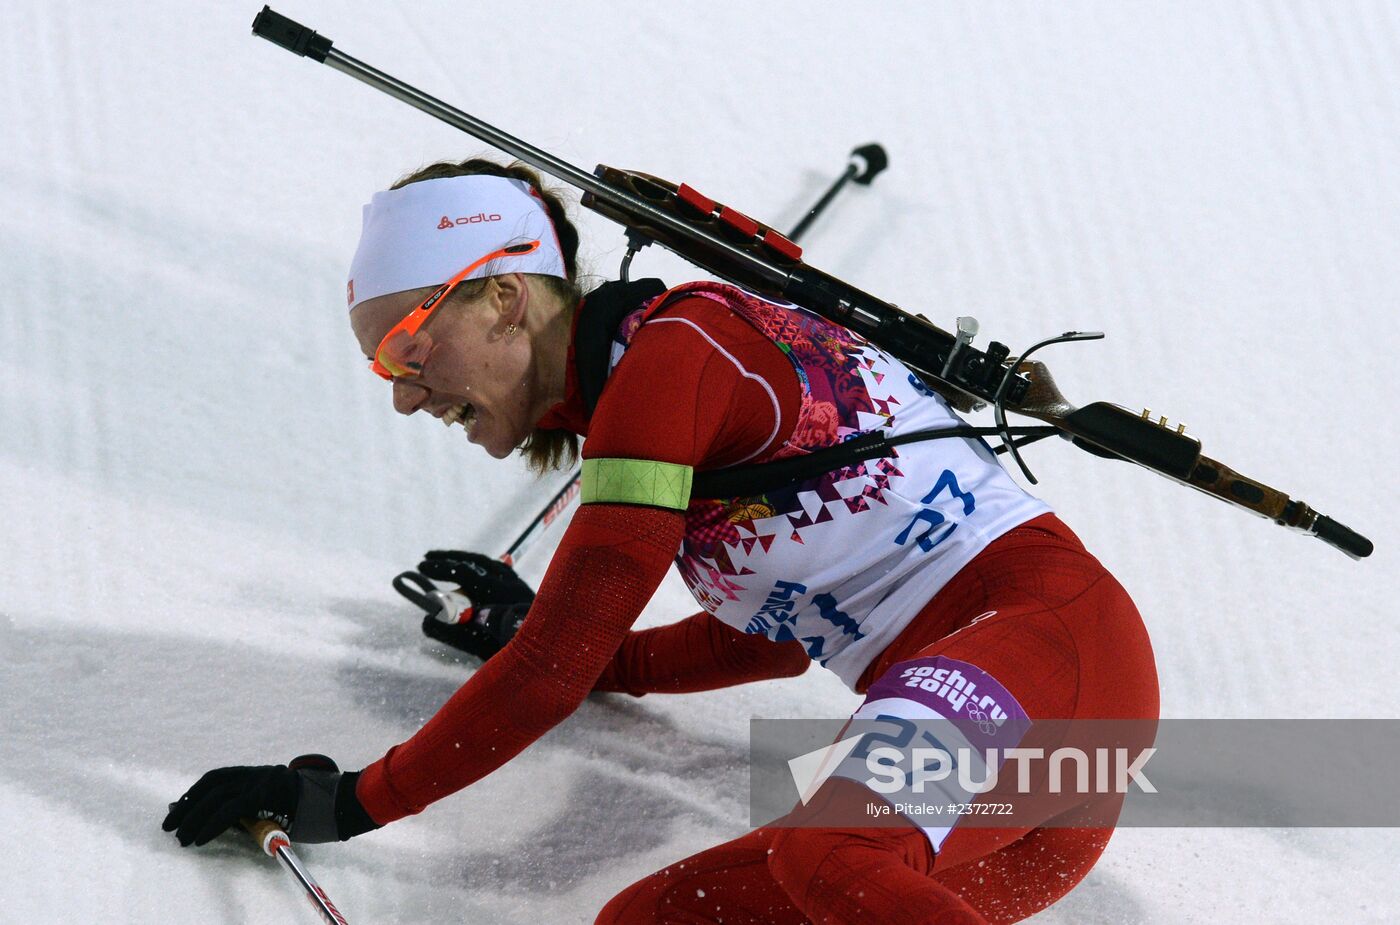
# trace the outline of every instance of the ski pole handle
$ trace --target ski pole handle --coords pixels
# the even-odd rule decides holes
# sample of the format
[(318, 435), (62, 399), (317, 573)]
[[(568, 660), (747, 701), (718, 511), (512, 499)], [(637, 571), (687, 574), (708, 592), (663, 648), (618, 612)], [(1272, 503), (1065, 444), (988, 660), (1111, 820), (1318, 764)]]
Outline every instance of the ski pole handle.
[(303, 866), (292, 848), (289, 836), (275, 821), (244, 818), (239, 822), (254, 838), (265, 853), (279, 861), (294, 879), (325, 925), (350, 925), (331, 900), (329, 896)]
[(251, 834), (254, 840), (265, 853), (273, 858), (277, 857), (278, 839), (283, 844), (290, 845), (290, 841), (285, 831), (273, 820), (257, 820), (249, 818), (244, 818), (239, 821), (245, 829)]

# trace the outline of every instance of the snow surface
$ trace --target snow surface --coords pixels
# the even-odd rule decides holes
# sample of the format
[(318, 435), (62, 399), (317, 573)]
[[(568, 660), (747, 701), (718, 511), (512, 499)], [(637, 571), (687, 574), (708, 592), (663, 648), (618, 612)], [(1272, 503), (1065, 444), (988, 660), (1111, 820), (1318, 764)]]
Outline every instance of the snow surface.
[[(1070, 329), (1106, 329), (1109, 340), (1047, 355), (1070, 400), (1110, 399), (1187, 420), (1211, 456), (1303, 498), (1375, 538), (1379, 552), (1364, 564), (1145, 473), (1054, 445), (1032, 455), (1045, 496), (1135, 595), (1154, 637), (1168, 717), (1400, 717), (1393, 603), (1397, 598), (1390, 355), (1400, 344), (1400, 8), (1393, 3), (715, 4), (401, 4), (284, 0), (278, 8), (336, 40), (339, 47), (586, 168), (600, 160), (681, 180), (782, 227), (792, 225), (860, 142), (883, 141), (893, 165), (873, 187), (843, 196), (806, 241), (812, 262), (946, 325), (963, 313), (1012, 346)], [(471, 670), (424, 639), (387, 580), (431, 546), (500, 551), (550, 492), (515, 460), (497, 463), (435, 423), (393, 415), (384, 385), (366, 373), (343, 315), (344, 274), (367, 196), (419, 163), (480, 152), (483, 146), (345, 77), (249, 37), (255, 3), (6, 0), (0, 11), (0, 702), (0, 813), (17, 842), (0, 868), (0, 922), (312, 922), (282, 872), (240, 836), (186, 852), (157, 827), (167, 804), (207, 768), (322, 751), (358, 768), (415, 731)], [(801, 679), (686, 697), (599, 697), (502, 771), (416, 817), (343, 845), (304, 847), (302, 856), (353, 922), (587, 922), (611, 894), (657, 867), (746, 830), (746, 722), (752, 716), (844, 716), (858, 699), (816, 670)], [(1395, 830), (1137, 830), (1121, 831), (1087, 881), (1036, 922), (1391, 922), (1400, 917)], [(614, 225), (582, 213), (587, 266), (613, 275), (623, 242)], [(662, 623), (693, 609), (680, 580), (668, 579), (643, 620)], [(669, 255), (645, 254), (637, 270), (679, 281), (693, 273)], [(531, 581), (542, 573), (558, 530), (522, 566)]]

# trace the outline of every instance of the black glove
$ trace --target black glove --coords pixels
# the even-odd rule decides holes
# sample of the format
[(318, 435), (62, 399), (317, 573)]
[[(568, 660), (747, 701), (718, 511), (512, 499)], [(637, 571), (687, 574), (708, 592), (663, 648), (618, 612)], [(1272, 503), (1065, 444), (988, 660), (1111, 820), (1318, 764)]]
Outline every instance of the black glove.
[(207, 772), (177, 801), (169, 805), (169, 812), (162, 824), (163, 831), (174, 831), (182, 847), (205, 845), (244, 818), (275, 820), (294, 842), (313, 843), (345, 840), (378, 827), (363, 808), (354, 793), (359, 772), (341, 773), (331, 759), (321, 755), (302, 755), (287, 765), (226, 767)]
[[(516, 633), (534, 599), (534, 593), (509, 565), (481, 554), (461, 551), (430, 551), (419, 565), (417, 573), (404, 573), (395, 579), (394, 586), (407, 597), (422, 606), (427, 613), (422, 623), (422, 631), (430, 637), (485, 660), (503, 648)], [(463, 594), (435, 589), (425, 578), (458, 585)], [(421, 593), (416, 593), (405, 584), (415, 585)]]

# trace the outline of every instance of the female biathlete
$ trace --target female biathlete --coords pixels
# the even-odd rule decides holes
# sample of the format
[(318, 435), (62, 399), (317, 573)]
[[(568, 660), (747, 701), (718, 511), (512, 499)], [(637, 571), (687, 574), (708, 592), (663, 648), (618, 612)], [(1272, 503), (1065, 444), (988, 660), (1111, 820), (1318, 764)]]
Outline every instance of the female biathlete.
[[(591, 691), (683, 693), (800, 674), (814, 660), (890, 712), (968, 725), (970, 715), (1004, 750), (1040, 719), (1157, 718), (1157, 681), (1148, 635), (1128, 594), (1046, 505), (1017, 487), (978, 438), (935, 439), (746, 498), (693, 499), (694, 474), (809, 454), (873, 429), (898, 434), (960, 424), (957, 415), (899, 362), (831, 321), (722, 283), (608, 283), (583, 296), (575, 285), (577, 237), (560, 201), (528, 168), (473, 161), (432, 164), (368, 203), (347, 290), (352, 330), (374, 371), (390, 381), (396, 411), (432, 414), (499, 459), (518, 448), (540, 469), (568, 460), (584, 436), (582, 500), (518, 629), (416, 734), (361, 771), (341, 773), (330, 762), (214, 769), (173, 804), (163, 826), (185, 845), (206, 843), (243, 817), (278, 818), (297, 842), (345, 840), (416, 812), (490, 773), (571, 714)], [(834, 776), (784, 824), (765, 827), (660, 870), (621, 892), (598, 914), (598, 923), (970, 923), (1019, 921), (1054, 902), (1086, 875), (1109, 839), (1114, 817), (1068, 827), (1049, 817), (1006, 827), (931, 828), (921, 819), (867, 827), (813, 825), (813, 808), (874, 799), (859, 784)], [(454, 579), (479, 596), (530, 597), (507, 567), (478, 555), (438, 553), (419, 566), (431, 578)], [(704, 610), (672, 626), (630, 630), (673, 560)], [(909, 677), (951, 679), (952, 684), (907, 685)]]

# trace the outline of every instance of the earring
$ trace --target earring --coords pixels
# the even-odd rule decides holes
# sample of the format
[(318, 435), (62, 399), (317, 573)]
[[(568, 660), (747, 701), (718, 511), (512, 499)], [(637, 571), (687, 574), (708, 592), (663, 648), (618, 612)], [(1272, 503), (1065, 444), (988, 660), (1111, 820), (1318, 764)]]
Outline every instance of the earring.
[(505, 336), (509, 338), (514, 336), (518, 330), (516, 324), (512, 323), (509, 323), (505, 331)]

